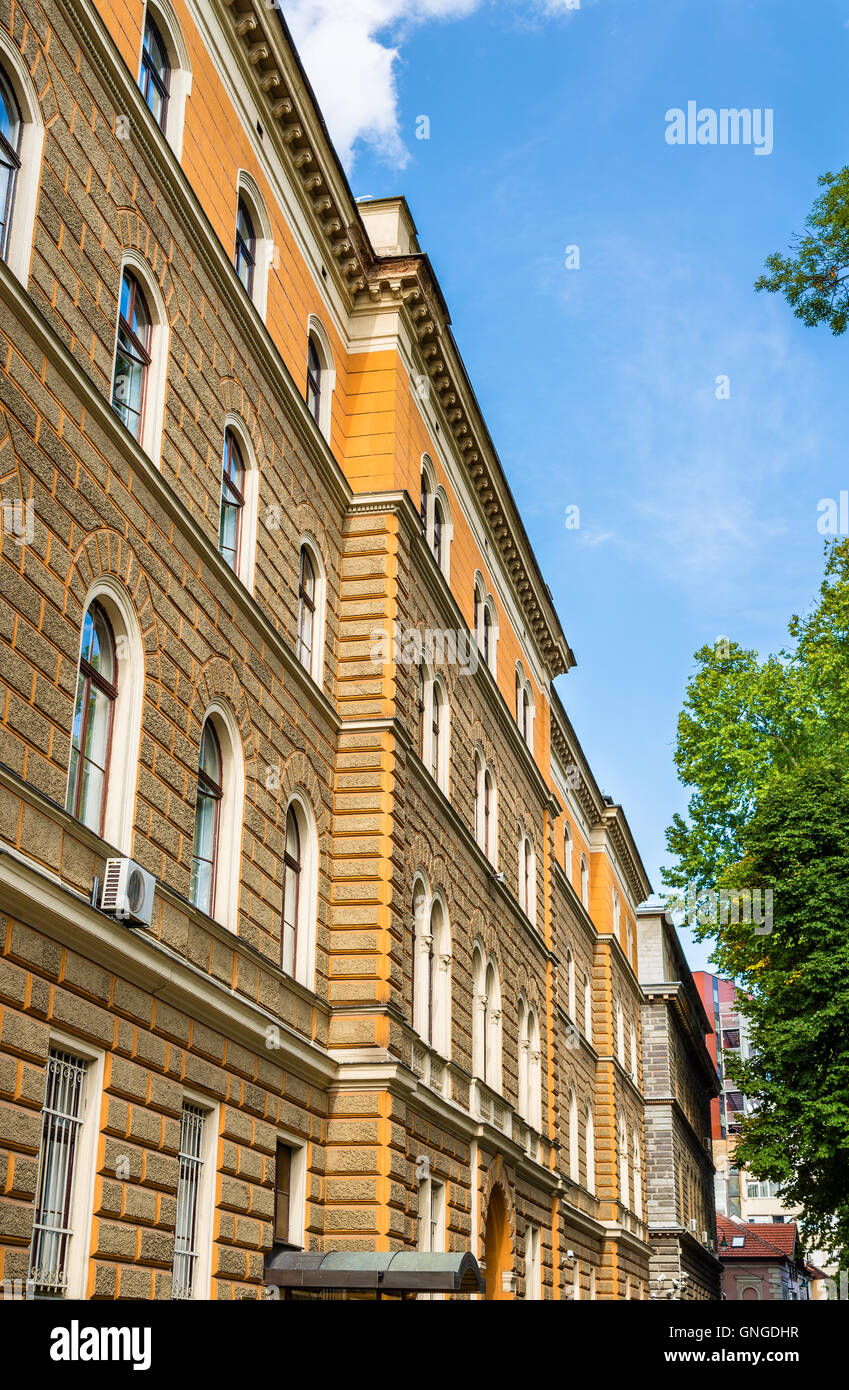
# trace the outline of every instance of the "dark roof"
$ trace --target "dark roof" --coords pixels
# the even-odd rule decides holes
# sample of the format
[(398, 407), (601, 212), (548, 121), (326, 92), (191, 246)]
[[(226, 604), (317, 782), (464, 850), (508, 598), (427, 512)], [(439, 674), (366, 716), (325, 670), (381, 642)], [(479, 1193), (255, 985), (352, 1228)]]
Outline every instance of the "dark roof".
[(370, 1289), (386, 1291), (483, 1293), (485, 1288), (477, 1261), (469, 1252), (452, 1253), (388, 1252), (306, 1252), (274, 1247), (265, 1264), (265, 1282), (272, 1285), (310, 1289)]

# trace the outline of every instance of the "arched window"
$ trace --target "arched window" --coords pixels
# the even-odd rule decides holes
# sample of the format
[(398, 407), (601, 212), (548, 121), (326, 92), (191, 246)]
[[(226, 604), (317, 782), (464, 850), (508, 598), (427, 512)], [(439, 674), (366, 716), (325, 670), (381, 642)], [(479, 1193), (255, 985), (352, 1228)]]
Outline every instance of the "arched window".
[(518, 1089), (517, 1108), (519, 1115), (528, 1119), (529, 1056), (528, 1031), (528, 1010), (524, 997), (520, 994), (518, 1002)]
[(413, 1025), (424, 1041), (447, 1058), (450, 1052), (451, 992), (451, 945), (447, 911), (440, 896), (431, 896), (425, 880), (419, 875), (414, 886)]
[(474, 831), (477, 844), (483, 848), (485, 847), (483, 798), (483, 782), (485, 765), (481, 754), (476, 751), (474, 757), (475, 782), (474, 789)]
[(140, 78), (139, 85), (144, 99), (162, 131), (166, 133), (171, 69), (166, 45), (150, 12), (145, 17)]
[(629, 961), (633, 966), (634, 962), (634, 930), (632, 921), (629, 916), (627, 919), (627, 952)]
[(146, 398), (151, 355), (152, 320), (145, 296), (135, 275), (125, 268), (122, 278), (117, 338), (113, 373), (112, 396), (113, 409), (136, 440), (142, 441)]
[(567, 948), (566, 965), (567, 963), (567, 1006), (570, 1019), (576, 1021), (575, 963), (571, 948)]
[(220, 811), (223, 792), (223, 766), (220, 746), (211, 718), (204, 723), (201, 739), (196, 796), (193, 854), (190, 898), (193, 904), (208, 915), (213, 915), (217, 878)]
[(318, 845), (314, 815), (304, 796), (299, 791), (290, 799), (286, 812), (283, 852), (283, 888), (281, 918), (280, 963), (283, 971), (310, 989), (314, 988), (318, 873)]
[(487, 593), (482, 576), (478, 572), (474, 585), (474, 606), (473, 629), (478, 649), (490, 671), (496, 673), (496, 652), (498, 631), (494, 601)]
[(579, 1128), (578, 1121), (578, 1110), (577, 1101), (574, 1089), (570, 1087), (569, 1100), (569, 1168), (570, 1178), (576, 1183), (580, 1181)]
[(489, 667), (491, 659), (492, 621), (490, 609), (488, 604), (484, 604), (482, 623), (482, 650), (485, 662)]
[(335, 373), (330, 340), (324, 326), (315, 315), (310, 315), (307, 328), (306, 405), (324, 438), (330, 440), (332, 400), (335, 381)]
[(238, 573), (239, 567), (245, 499), (245, 469), (240, 449), (232, 430), (226, 429), (225, 435), (219, 529), (219, 551), (232, 569)]
[(313, 562), (307, 547), (302, 545), (300, 550), (299, 567), (298, 630), (297, 656), (300, 661), (307, 669), (311, 669), (313, 652), (316, 602), (316, 580)]
[(630, 1051), (632, 1077), (636, 1085), (638, 1078), (638, 1058), (637, 1031), (635, 1023), (632, 1021), (630, 1027)]
[(449, 578), (450, 543), (452, 530), (447, 496), (443, 488), (437, 485), (434, 467), (429, 457), (423, 454), (421, 468), (420, 514), (423, 536), (443, 574)]
[(620, 997), (617, 996), (615, 1007), (617, 1055), (620, 1063), (624, 1069), (625, 1063), (625, 1041), (624, 1018), (623, 1009)]
[(257, 249), (256, 238), (253, 221), (244, 198), (239, 197), (237, 207), (234, 262), (237, 273), (249, 296), (253, 296)]
[(627, 1130), (624, 1115), (620, 1114), (619, 1129), (619, 1198), (622, 1205), (626, 1208), (630, 1206), (629, 1173), (628, 1146)]
[(633, 1132), (632, 1152), (634, 1197), (633, 1209), (638, 1218), (642, 1219), (642, 1191), (641, 1158), (639, 1138), (636, 1128)]
[(482, 947), (476, 943), (473, 955), (474, 996), (473, 1045), (473, 1073), (494, 1090), (501, 1090), (501, 1007), (500, 984), (497, 970), (492, 960), (485, 962)]
[(613, 932), (620, 944), (621, 906), (620, 895), (615, 887), (612, 894), (613, 900)]
[(581, 900), (585, 909), (589, 911), (590, 884), (589, 879), (589, 865), (586, 855), (582, 853), (580, 863), (581, 893)]
[(536, 885), (534, 848), (531, 839), (524, 831), (520, 822), (519, 831), (519, 905), (531, 922), (535, 922), (536, 910)]
[(185, 104), (191, 89), (192, 75), (188, 48), (170, 0), (148, 0), (143, 28), (139, 75), (139, 87), (143, 98), (177, 158), (181, 156), (184, 126)]
[(483, 781), (484, 831), (484, 848), (487, 855), (494, 866), (497, 862), (497, 830), (496, 791), (494, 778), (488, 766), (484, 773)]
[(284, 866), (284, 881), (281, 944), (281, 967), (289, 976), (294, 976), (296, 959), (302, 872), (301, 839), (297, 815), (294, 805), (290, 805), (287, 811), (285, 831)]
[(596, 1189), (595, 1168), (594, 1117), (591, 1107), (587, 1106), (586, 1115), (586, 1185), (589, 1192), (595, 1194)]
[(450, 713), (445, 689), (440, 678), (431, 676), (420, 666), (422, 684), (420, 694), (422, 730), (421, 748), (422, 760), (434, 779), (447, 796), (449, 786), (449, 741)]
[(322, 369), (318, 350), (314, 336), (310, 335), (308, 342), (307, 380), (307, 407), (318, 425), (320, 423), (321, 415)]
[(540, 1035), (539, 1024), (534, 1010), (530, 1008), (528, 1018), (528, 1122), (539, 1133), (542, 1128), (542, 1088)]
[(423, 463), (421, 475), (420, 516), (423, 535), (427, 541), (430, 521), (430, 500), (431, 494), (430, 479), (427, 469)]
[(563, 851), (564, 855), (564, 868), (570, 882), (572, 881), (573, 861), (573, 837), (569, 823), (567, 820), (564, 824)]
[(442, 502), (438, 496), (434, 499), (433, 510), (433, 552), (438, 565), (442, 569), (443, 555), (443, 542), (444, 514)]
[(592, 1042), (593, 1031), (592, 1028), (592, 991), (591, 982), (589, 974), (585, 972), (583, 985), (584, 1003), (584, 1033), (588, 1041)]
[(528, 746), (533, 750), (534, 703), (530, 683), (525, 676), (520, 662), (516, 669), (515, 685), (516, 701), (516, 719), (520, 734)]
[(131, 599), (119, 581), (108, 575), (98, 580), (87, 595), (82, 626), (65, 808), (123, 855), (131, 854), (135, 811), (138, 758), (144, 688), (145, 654), (139, 623)]
[(23, 122), (17, 100), (4, 71), (0, 67), (0, 258), (7, 259), (18, 172), (21, 166), (20, 152), (23, 128)]
[(85, 615), (77, 681), (66, 808), (73, 816), (99, 835), (103, 834), (106, 809), (114, 714), (118, 693), (118, 674), (115, 643), (111, 625), (102, 605), (93, 601)]

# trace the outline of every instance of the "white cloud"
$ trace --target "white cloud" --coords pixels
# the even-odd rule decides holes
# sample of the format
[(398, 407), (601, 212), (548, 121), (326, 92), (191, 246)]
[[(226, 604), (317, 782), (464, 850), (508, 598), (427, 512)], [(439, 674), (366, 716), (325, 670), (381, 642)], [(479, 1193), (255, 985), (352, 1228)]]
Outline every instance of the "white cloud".
[[(343, 164), (350, 171), (355, 159), (357, 142), (364, 141), (395, 167), (403, 168), (410, 156), (399, 127), (397, 72), (403, 42), (412, 29), (424, 23), (457, 21), (476, 11), (488, 0), (290, 0), (281, 6)], [(512, 7), (552, 17), (567, 16), (577, 10), (574, 0), (518, 0)]]

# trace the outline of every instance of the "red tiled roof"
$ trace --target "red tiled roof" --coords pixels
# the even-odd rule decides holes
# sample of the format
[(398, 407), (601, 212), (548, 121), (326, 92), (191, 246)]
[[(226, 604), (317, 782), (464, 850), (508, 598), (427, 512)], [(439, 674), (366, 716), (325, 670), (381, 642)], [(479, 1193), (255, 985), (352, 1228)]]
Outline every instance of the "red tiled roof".
[[(722, 1261), (732, 1258), (751, 1258), (792, 1259), (795, 1251), (796, 1233), (795, 1223), (775, 1223), (753, 1224), (743, 1223), (717, 1214), (717, 1253)], [(744, 1245), (733, 1246), (733, 1237), (744, 1238)], [(721, 1245), (723, 1237), (727, 1243), (725, 1248)]]

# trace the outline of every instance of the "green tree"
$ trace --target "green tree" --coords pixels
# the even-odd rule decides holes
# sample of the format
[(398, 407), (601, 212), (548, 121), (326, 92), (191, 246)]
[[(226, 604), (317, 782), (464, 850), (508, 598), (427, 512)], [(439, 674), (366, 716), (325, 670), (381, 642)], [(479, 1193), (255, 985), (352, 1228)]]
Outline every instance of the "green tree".
[(807, 234), (794, 238), (791, 255), (771, 254), (766, 261), (767, 273), (755, 282), (755, 289), (783, 293), (797, 317), (810, 326), (826, 322), (836, 336), (845, 332), (849, 321), (849, 167), (844, 167), (838, 174), (826, 173), (820, 176), (817, 183), (825, 190), (815, 201), (806, 221)]
[(841, 1260), (849, 1268), (849, 540), (827, 546), (826, 568), (817, 604), (808, 614), (790, 619), (788, 649), (763, 661), (733, 642), (700, 649), (679, 720), (675, 758), (680, 780), (691, 789), (687, 817), (674, 816), (666, 840), (678, 863), (663, 872), (669, 888), (693, 887), (704, 901), (716, 888), (773, 890), (772, 931), (760, 936), (752, 923), (704, 921), (696, 935), (717, 938), (712, 960), (746, 992), (755, 1057), (732, 1068), (743, 1091), (756, 1102), (755, 1112), (744, 1120), (739, 1159), (758, 1177), (780, 1181), (786, 1199), (804, 1205), (808, 1240), (842, 1251)]

